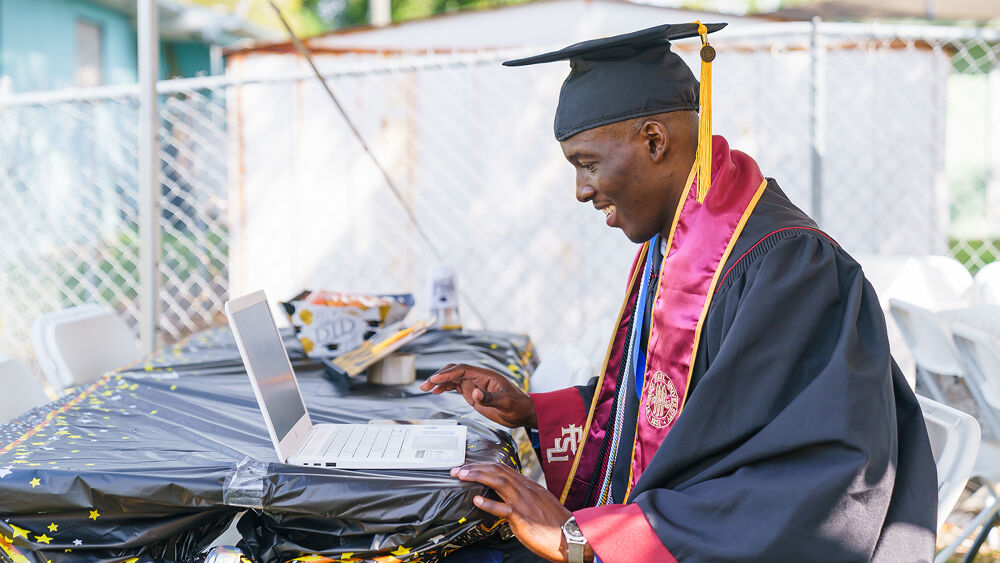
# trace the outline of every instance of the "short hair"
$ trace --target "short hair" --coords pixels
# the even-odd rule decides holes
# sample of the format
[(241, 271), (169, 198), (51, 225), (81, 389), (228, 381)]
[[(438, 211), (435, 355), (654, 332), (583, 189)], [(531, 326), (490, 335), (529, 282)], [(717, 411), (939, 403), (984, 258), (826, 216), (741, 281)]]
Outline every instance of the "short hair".
[(682, 132), (690, 136), (692, 142), (697, 142), (698, 128), (698, 112), (690, 110), (681, 110), (634, 118), (614, 123), (609, 125), (610, 132), (623, 140), (640, 133), (643, 124), (649, 121), (655, 121), (670, 129), (676, 130), (679, 126)]

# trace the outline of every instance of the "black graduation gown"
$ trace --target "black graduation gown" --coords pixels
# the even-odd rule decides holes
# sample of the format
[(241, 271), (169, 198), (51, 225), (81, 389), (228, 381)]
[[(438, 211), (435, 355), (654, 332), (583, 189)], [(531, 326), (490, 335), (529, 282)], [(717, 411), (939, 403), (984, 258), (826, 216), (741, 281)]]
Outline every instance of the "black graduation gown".
[[(932, 561), (935, 542), (937, 491), (936, 472), (923, 419), (916, 399), (889, 353), (884, 316), (875, 293), (855, 261), (788, 200), (772, 179), (730, 255), (703, 327), (689, 395), (681, 414), (626, 500), (639, 506), (656, 536), (676, 559), (683, 562), (760, 561)], [(615, 496), (626, 490), (638, 400), (633, 390), (626, 404), (626, 428), (613, 473)], [(584, 404), (590, 405), (597, 379), (579, 388)], [(577, 479), (599, 479), (599, 470), (591, 476), (577, 474)]]

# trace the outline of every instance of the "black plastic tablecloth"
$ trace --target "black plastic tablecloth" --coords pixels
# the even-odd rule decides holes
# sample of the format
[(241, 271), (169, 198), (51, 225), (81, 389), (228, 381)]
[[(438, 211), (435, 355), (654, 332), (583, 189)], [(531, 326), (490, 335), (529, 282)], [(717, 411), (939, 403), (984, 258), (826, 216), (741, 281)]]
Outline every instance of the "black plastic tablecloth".
[[(488, 492), (483, 486), (456, 481), (446, 471), (313, 469), (279, 463), (228, 328), (205, 332), (72, 392), (60, 400), (30, 411), (0, 429), (0, 560), (38, 562), (199, 561), (203, 550), (242, 513), (238, 527), (244, 538), (239, 547), (254, 561), (434, 561), (456, 547), (471, 543), (498, 531), (495, 519), (473, 507), (472, 496)], [(518, 454), (509, 433), (474, 412), (458, 394), (431, 395), (418, 391), (419, 380), (450, 362), (474, 363), (498, 369), (523, 385), (536, 363), (528, 337), (498, 332), (431, 331), (409, 344), (404, 350), (417, 355), (418, 383), (401, 386), (379, 386), (335, 376), (307, 357), (290, 333), (283, 334), (313, 422), (362, 422), (372, 419), (456, 418), (469, 429), (467, 461), (498, 461), (519, 467)]]

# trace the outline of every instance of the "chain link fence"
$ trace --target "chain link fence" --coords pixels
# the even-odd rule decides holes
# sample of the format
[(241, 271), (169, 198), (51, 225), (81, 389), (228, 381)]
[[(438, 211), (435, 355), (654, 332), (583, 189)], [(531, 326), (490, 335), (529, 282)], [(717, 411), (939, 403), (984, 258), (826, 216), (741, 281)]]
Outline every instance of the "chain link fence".
[[(17, 96), (0, 103), (0, 224), (0, 353), (30, 362), (32, 355), (30, 333), (33, 320), (44, 312), (86, 303), (100, 303), (114, 308), (135, 328), (144, 312), (138, 309), (139, 260), (137, 153), (138, 94), (135, 88), (103, 88), (74, 93), (53, 93)], [(199, 88), (190, 83), (167, 83), (161, 94), (159, 136), (162, 186), (159, 195), (162, 253), (159, 261), (161, 314), (159, 322), (163, 342), (171, 342), (191, 332), (217, 324), (227, 293), (228, 222), (226, 217), (227, 139), (225, 89)]]
[[(455, 267), (463, 294), (461, 309), (466, 325), (528, 332), (544, 354), (573, 344), (595, 363), (602, 359), (635, 246), (603, 224), (603, 215), (575, 201), (573, 172), (552, 137), (551, 121), (566, 64), (507, 69), (497, 63), (507, 57), (540, 51), (545, 46), (512, 52), (317, 56), (319, 65), (346, 112), (400, 190), (403, 204), (393, 195), (325, 93), (294, 54), (248, 53), (231, 56), (226, 78), (163, 82), (160, 87), (163, 251), (160, 328), (166, 341), (221, 321), (221, 305), (228, 296), (263, 287), (272, 300), (288, 298), (304, 287), (370, 292), (414, 291), (419, 303), (427, 293), (426, 266), (442, 259)], [(758, 160), (763, 170), (852, 253), (953, 254), (973, 273), (1000, 255), (1000, 34), (984, 30), (919, 26), (790, 23), (742, 27), (713, 36), (719, 55), (713, 67), (715, 132)], [(104, 89), (81, 95), (19, 96), (0, 102), (0, 235), (0, 354), (29, 357), (31, 321), (41, 312), (89, 301), (110, 304), (136, 326), (138, 279), (136, 149), (137, 91)], [(409, 206), (440, 252), (425, 247), (402, 205)], [(696, 70), (696, 46), (674, 45)]]

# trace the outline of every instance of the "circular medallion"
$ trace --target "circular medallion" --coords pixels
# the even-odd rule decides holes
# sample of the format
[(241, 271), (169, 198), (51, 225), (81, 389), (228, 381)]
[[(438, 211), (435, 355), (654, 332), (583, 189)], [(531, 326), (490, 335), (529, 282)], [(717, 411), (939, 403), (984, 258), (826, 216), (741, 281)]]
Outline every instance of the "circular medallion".
[(647, 422), (655, 428), (663, 428), (669, 425), (677, 415), (680, 401), (678, 393), (674, 384), (662, 371), (657, 371), (648, 382), (644, 409)]

